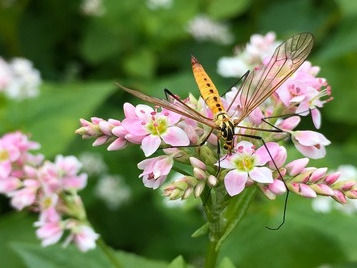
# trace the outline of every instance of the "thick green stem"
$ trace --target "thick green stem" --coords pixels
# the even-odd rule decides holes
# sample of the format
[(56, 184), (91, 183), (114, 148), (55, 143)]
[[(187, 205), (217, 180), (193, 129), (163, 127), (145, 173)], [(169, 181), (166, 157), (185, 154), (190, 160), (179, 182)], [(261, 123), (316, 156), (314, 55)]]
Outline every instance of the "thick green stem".
[(106, 256), (108, 260), (109, 260), (113, 267), (118, 268), (122, 268), (122, 266), (119, 261), (115, 255), (113, 250), (108, 246), (106, 244), (102, 238), (100, 238), (97, 240), (97, 244), (102, 251)]
[(210, 241), (209, 244), (207, 252), (205, 264), (205, 268), (214, 268), (216, 265), (218, 255), (218, 251), (216, 249), (217, 241)]
[(205, 268), (212, 268), (216, 267), (217, 258), (222, 244), (223, 242), (242, 219), (255, 195), (256, 191), (256, 187), (254, 186), (247, 188), (239, 195), (231, 199), (227, 194), (223, 184), (222, 184), (213, 190), (209, 190), (205, 194), (204, 203), (204, 210), (208, 222), (209, 238), (209, 243), (206, 257)]

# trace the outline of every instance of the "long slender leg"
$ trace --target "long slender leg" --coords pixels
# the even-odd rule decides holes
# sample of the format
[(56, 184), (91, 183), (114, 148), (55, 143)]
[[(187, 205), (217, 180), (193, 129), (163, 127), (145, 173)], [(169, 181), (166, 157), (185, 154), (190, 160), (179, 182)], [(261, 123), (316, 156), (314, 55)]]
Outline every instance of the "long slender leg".
[(228, 92), (241, 81), (247, 77), (250, 72), (249, 70), (244, 74), (227, 89), (221, 96), (221, 97), (225, 95)]
[(288, 201), (289, 193), (290, 192), (284, 180), (282, 175), (279, 170), (267, 146), (265, 141), (262, 137), (253, 135), (241, 134), (235, 134), (238, 136), (246, 137), (254, 139), (259, 140), (263, 143), (263, 145), (267, 151), (277, 172), (278, 172), (280, 178), (283, 182), (287, 190), (286, 197), (285, 195), (284, 209), (283, 213), (282, 222), (276, 227), (275, 228), (269, 227), (266, 226), (267, 229), (274, 230), (279, 230), (286, 220), (286, 215), (287, 205)]
[(214, 129), (212, 127), (211, 129), (207, 136), (198, 144), (183, 146), (171, 146), (171, 145), (164, 147), (159, 148), (161, 149), (178, 148), (189, 148), (200, 147), (204, 145), (212, 133)]
[(216, 174), (216, 176), (217, 178), (221, 169), (220, 162), (221, 162), (220, 159), (220, 151), (221, 153), (220, 148), (220, 141), (219, 143), (220, 138), (221, 137), (217, 136), (217, 152), (218, 168)]

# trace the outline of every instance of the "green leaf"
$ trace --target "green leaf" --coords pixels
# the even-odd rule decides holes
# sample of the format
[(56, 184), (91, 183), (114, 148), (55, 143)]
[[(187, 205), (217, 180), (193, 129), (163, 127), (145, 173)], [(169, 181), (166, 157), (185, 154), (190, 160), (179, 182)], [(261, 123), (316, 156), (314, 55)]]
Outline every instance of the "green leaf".
[(337, 4), (340, 8), (342, 12), (345, 17), (352, 16), (353, 16), (357, 15), (357, 1), (345, 0), (335, 0)]
[(236, 267), (228, 257), (224, 257), (223, 259), (218, 266), (218, 268), (236, 268)]
[(16, 241), (28, 242), (35, 243), (39, 243), (39, 240), (35, 236), (35, 230), (33, 227), (34, 218), (25, 213), (17, 213), (19, 212), (6, 215), (2, 215), (0, 219), (0, 251), (1, 267), (13, 267), (20, 268), (25, 267), (22, 261), (13, 250), (10, 244)]
[[(350, 17), (352, 18), (347, 18), (341, 22), (337, 28), (335, 33), (331, 36), (325, 46), (323, 46), (319, 53), (316, 56), (317, 61), (324, 63), (343, 56), (349, 53), (357, 51), (357, 17)], [(324, 69), (325, 67), (322, 63), (322, 68)], [(356, 1), (350, 1), (356, 3)]]
[(160, 261), (150, 260), (146, 258), (130, 253), (128, 253), (121, 251), (117, 251), (116, 255), (123, 266), (123, 268), (141, 267), (150, 268), (167, 268), (167, 263)]
[(31, 139), (35, 140), (42, 145), (41, 152), (49, 157), (59, 153), (64, 152), (69, 143), (76, 137), (75, 131), (79, 126), (79, 118), (90, 118), (95, 110), (116, 88), (112, 82), (94, 82), (92, 83), (50, 84), (46, 84), (42, 87), (40, 97), (33, 99), (24, 101), (20, 103), (14, 101), (2, 114), (1, 132), (5, 132), (19, 129), (32, 135)]
[(137, 77), (148, 78), (152, 77), (154, 73), (156, 64), (156, 60), (154, 55), (150, 50), (146, 49), (141, 49), (143, 50), (136, 51), (131, 55), (128, 57), (124, 63), (124, 68), (130, 77), (131, 76)]
[(106, 257), (99, 249), (93, 250), (83, 253), (73, 246), (67, 247), (69, 248), (64, 248), (59, 245), (52, 246), (45, 248), (41, 247), (40, 243), (36, 244), (24, 243), (16, 242), (12, 243), (12, 247), (16, 253), (17, 252), (24, 262), (28, 268), (37, 268), (41, 267), (52, 268), (58, 268), (62, 267), (71, 268), (86, 267), (90, 268), (113, 267), (110, 263)]
[(206, 223), (203, 225), (194, 232), (191, 236), (194, 238), (199, 237), (203, 235), (207, 234), (207, 233), (209, 229), (209, 225), (210, 224)]
[(228, 221), (222, 235), (218, 241), (216, 247), (217, 252), (218, 250), (222, 245), (222, 244), (229, 235), (239, 223), (242, 219), (255, 195), (256, 191), (256, 187), (249, 187), (239, 195), (236, 195), (238, 196), (232, 198), (227, 208), (226, 212), (224, 216)]
[(181, 255), (177, 257), (166, 267), (169, 268), (186, 268), (186, 265), (184, 260), (182, 256)]
[(250, 0), (214, 0), (209, 3), (208, 7), (207, 12), (210, 16), (216, 19), (225, 19), (238, 16), (244, 12), (248, 7), (250, 3)]

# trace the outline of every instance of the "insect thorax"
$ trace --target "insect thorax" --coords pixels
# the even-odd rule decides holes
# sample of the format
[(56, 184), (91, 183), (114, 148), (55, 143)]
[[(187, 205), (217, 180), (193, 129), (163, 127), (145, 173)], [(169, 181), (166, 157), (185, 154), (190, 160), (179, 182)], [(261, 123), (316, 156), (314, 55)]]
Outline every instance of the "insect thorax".
[(231, 151), (233, 147), (234, 131), (234, 125), (230, 117), (224, 112), (217, 114), (215, 118), (215, 122), (220, 131), (221, 136), (224, 140), (225, 141), (224, 148), (227, 150)]

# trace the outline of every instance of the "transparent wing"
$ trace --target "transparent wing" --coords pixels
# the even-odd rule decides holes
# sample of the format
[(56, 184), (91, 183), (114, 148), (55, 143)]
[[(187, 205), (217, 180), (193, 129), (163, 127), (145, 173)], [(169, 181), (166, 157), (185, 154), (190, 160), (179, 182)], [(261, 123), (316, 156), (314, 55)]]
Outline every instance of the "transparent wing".
[(292, 36), (277, 47), (268, 63), (266, 65), (262, 65), (256, 68), (248, 74), (237, 94), (239, 94), (242, 111), (241, 116), (235, 121), (236, 125), (240, 122), (267, 99), (270, 95), (298, 69), (306, 59), (310, 53), (312, 48), (314, 39), (312, 33), (301, 33)]
[(139, 91), (127, 88), (118, 83), (116, 83), (116, 85), (125, 91), (145, 101), (164, 108), (171, 111), (182, 115), (192, 119), (208, 126), (212, 128), (216, 128), (216, 124), (211, 120), (198, 113), (198, 112), (194, 110), (190, 107), (186, 105), (182, 102), (176, 103), (172, 103), (168, 101), (161, 99), (149, 96)]

